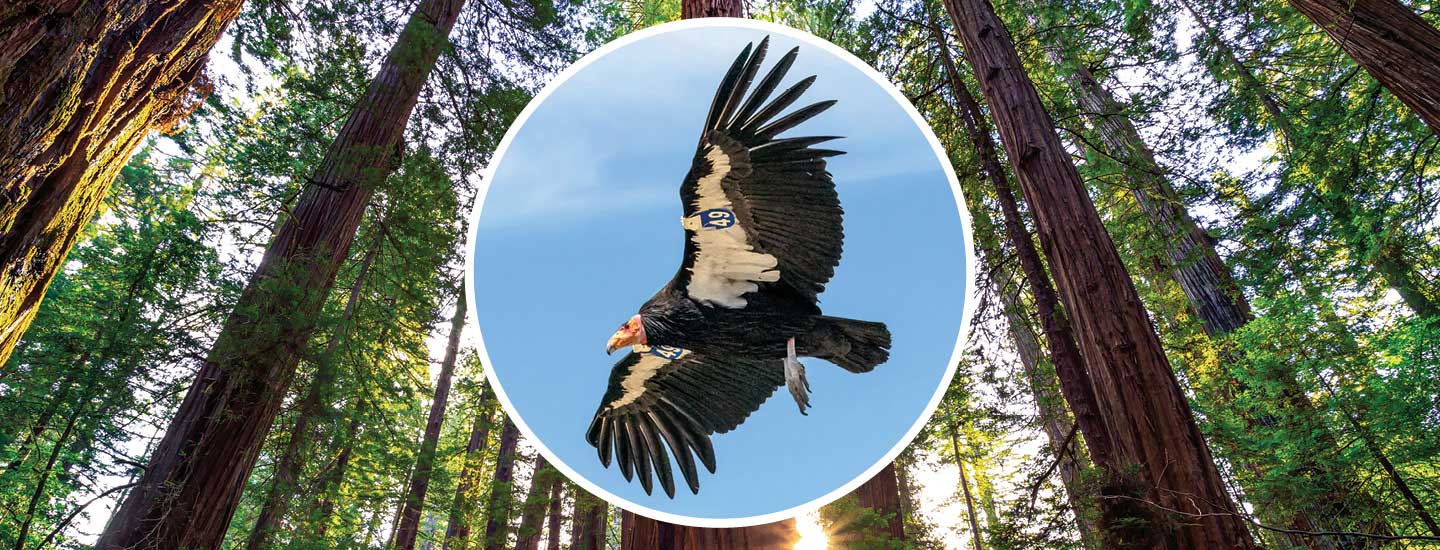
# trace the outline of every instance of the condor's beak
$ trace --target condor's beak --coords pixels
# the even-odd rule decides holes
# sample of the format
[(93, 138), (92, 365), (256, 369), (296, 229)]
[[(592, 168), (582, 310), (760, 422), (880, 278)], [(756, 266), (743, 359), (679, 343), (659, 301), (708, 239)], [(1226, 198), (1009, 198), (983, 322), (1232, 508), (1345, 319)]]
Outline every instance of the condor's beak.
[(613, 354), (614, 351), (623, 347), (634, 345), (638, 340), (637, 335), (632, 332), (628, 332), (623, 328), (609, 338), (606, 349), (607, 355)]
[(613, 354), (614, 351), (623, 347), (646, 343), (645, 341), (644, 330), (639, 315), (635, 315), (617, 330), (608, 340), (606, 350), (607, 355)]

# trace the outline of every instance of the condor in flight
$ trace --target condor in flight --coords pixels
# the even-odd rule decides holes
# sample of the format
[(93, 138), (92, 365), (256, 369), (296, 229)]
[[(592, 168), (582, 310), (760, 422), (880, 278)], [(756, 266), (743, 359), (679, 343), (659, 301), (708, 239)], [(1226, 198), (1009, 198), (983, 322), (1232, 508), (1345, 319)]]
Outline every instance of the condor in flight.
[(684, 242), (683, 261), (676, 275), (608, 340), (607, 353), (629, 345), (633, 349), (613, 367), (608, 389), (586, 435), (607, 468), (613, 452), (627, 481), (636, 472), (647, 495), (653, 490), (652, 471), (669, 497), (675, 496), (668, 447), (691, 491), (699, 493), (695, 456), (713, 474), (716, 463), (709, 436), (734, 429), (784, 383), (803, 414), (809, 403), (809, 387), (799, 355), (822, 358), (854, 373), (868, 372), (888, 359), (891, 336), (885, 324), (823, 316), (817, 302), (841, 258), (843, 210), (824, 159), (843, 152), (812, 147), (837, 138), (830, 136), (781, 138), (777, 136), (826, 110), (836, 102), (822, 101), (780, 116), (816, 79), (811, 75), (770, 99), (797, 56), (798, 48), (790, 50), (745, 97), (768, 49), (768, 37), (757, 46), (747, 45), (723, 78), (711, 106), (691, 168), (680, 188)]

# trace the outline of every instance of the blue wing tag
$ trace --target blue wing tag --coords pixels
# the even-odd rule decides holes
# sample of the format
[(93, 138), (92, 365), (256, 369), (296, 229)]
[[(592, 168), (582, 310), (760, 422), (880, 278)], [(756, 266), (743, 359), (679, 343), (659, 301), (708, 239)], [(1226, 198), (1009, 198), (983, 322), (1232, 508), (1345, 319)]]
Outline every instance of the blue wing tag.
[(647, 352), (651, 355), (672, 361), (678, 359), (684, 354), (684, 349), (672, 346), (662, 346), (651, 346)]
[(735, 214), (731, 210), (720, 208), (701, 211), (695, 214), (699, 222), (700, 227), (707, 229), (722, 229), (734, 226), (736, 222)]

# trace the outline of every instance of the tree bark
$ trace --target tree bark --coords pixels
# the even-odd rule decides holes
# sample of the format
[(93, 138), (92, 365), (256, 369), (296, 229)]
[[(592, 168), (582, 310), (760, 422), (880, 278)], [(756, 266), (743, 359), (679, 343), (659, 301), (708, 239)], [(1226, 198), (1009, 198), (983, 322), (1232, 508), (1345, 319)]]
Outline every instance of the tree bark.
[(792, 548), (799, 538), (793, 519), (762, 525), (740, 528), (706, 528), (683, 526), (658, 521), (623, 510), (621, 530), (621, 550), (768, 550), (782, 548)]
[(397, 534), (395, 547), (405, 550), (413, 550), (417, 536), (424, 503), (434, 465), (437, 445), (444, 419), (454, 371), (457, 360), (466, 312), (464, 289), (457, 293), (458, 298), (444, 357), (438, 377), (424, 433), (403, 505)]
[(547, 550), (561, 550), (560, 539), (562, 517), (561, 512), (564, 485), (558, 472), (556, 472), (555, 479), (551, 485), (547, 517)]
[(203, 74), (208, 53), (231, 20), (238, 15), (242, 1), (79, 0), (45, 1), (24, 0), (0, 8), (0, 365), (5, 365), (12, 349), (30, 323), (47, 288), (82, 229), (95, 214), (115, 176), (151, 130), (169, 128), (187, 116), (209, 90)]
[(317, 366), (315, 376), (297, 408), (296, 419), (276, 465), (271, 486), (247, 541), (247, 550), (260, 550), (270, 546), (269, 539), (284, 517), (296, 487), (296, 481), (307, 442), (312, 436), (312, 422), (324, 414), (326, 398), (335, 378), (334, 353), (347, 333), (370, 269), (383, 241), (378, 239), (366, 253), (350, 290), (337, 331), (328, 342)]
[(507, 533), (512, 502), (513, 465), (519, 436), (519, 430), (507, 416), (502, 431), (495, 470), (492, 478), (491, 491), (486, 510), (487, 521), (483, 546), (486, 550), (503, 550), (508, 546)]
[(607, 528), (606, 523), (608, 507), (606, 503), (577, 486), (573, 488), (575, 493), (571, 537), (571, 550), (603, 550), (606, 546), (606, 540)]
[(896, 465), (892, 462), (879, 471), (876, 475), (852, 492), (857, 498), (859, 506), (875, 511), (884, 519), (884, 524), (870, 533), (866, 540), (904, 541), (902, 498), (896, 472)]
[(1055, 133), (1054, 125), (1023, 68), (1009, 35), (987, 0), (945, 0), (970, 63), (989, 103), (1010, 161), (1036, 221), (1040, 240), (1067, 311), (1072, 314), (1078, 343), (1095, 388), (1101, 413), (1113, 429), (1115, 457), (1094, 456), (1109, 476), (1102, 489), (1102, 522), (1106, 545), (1113, 548), (1254, 548), (1254, 543), (1230, 498), (1131, 280), (1075, 168)]
[(744, 10), (744, 0), (682, 0), (681, 5), (682, 19), (688, 19), (708, 17), (726, 17), (741, 18), (745, 17)]
[[(960, 116), (1002, 210), (1007, 238), (1016, 252), (1026, 284), (1034, 299), (1044, 333), (1050, 345), (1048, 357), (1061, 383), (1061, 393), (1075, 415), (1091, 455), (1107, 459), (1114, 454), (1111, 429), (1100, 413), (1093, 386), (1069, 322), (1060, 306), (1057, 295), (1023, 219), (985, 116), (956, 69), (947, 41), (937, 25), (931, 26), (941, 53), (941, 58), (959, 107)], [(1071, 431), (1070, 416), (1056, 397), (1048, 381), (1038, 378), (1037, 369), (1041, 356), (1039, 344), (1028, 323), (1022, 319), (1015, 299), (999, 281), (992, 281), (1004, 302), (1011, 333), (1043, 419), (1042, 426), (1057, 457), (1061, 457), (1061, 473), (1082, 539), (1090, 546), (1094, 545), (1095, 531), (1088, 518), (1094, 496), (1081, 493), (1080, 475), (1083, 467), (1077, 459), (1078, 444), (1074, 441), (1064, 442)]]
[(466, 547), (470, 529), (469, 521), (475, 498), (472, 493), (478, 484), (485, 445), (488, 441), (490, 423), (493, 415), (490, 406), (490, 394), (488, 386), (483, 392), (466, 448), (465, 457), (449, 519), (443, 549), (456, 548), (462, 549)]
[(971, 540), (975, 550), (984, 550), (984, 539), (975, 510), (975, 506), (961, 453), (956, 426), (953, 422), (948, 424), (949, 435), (951, 440), (954, 459), (959, 473), (959, 479), (965, 501), (966, 512), (972, 535)]
[(303, 347), (315, 327), (314, 317), (327, 296), (373, 192), (394, 169), (394, 157), (419, 94), (460, 11), (463, 0), (423, 0), (418, 7), (326, 155), (292, 213), (277, 232), (155, 452), (140, 483), (119, 508), (97, 544), (98, 548), (214, 548), (221, 542), (262, 443), (285, 396)]
[(1290, 4), (1321, 28), (1353, 59), (1421, 118), (1435, 134), (1440, 135), (1440, 32), (1411, 9), (1396, 0), (1289, 0)]
[(548, 506), (547, 498), (551, 490), (551, 486), (557, 483), (558, 474), (543, 456), (537, 453), (530, 487), (522, 507), (522, 516), (518, 531), (519, 540), (515, 550), (538, 550), (543, 524)]

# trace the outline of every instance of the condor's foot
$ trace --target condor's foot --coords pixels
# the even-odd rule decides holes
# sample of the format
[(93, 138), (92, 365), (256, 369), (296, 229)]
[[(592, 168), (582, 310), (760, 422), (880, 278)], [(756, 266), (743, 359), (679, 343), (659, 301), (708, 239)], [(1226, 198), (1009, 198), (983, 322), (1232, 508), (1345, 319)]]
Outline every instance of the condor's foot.
[(809, 398), (810, 386), (806, 378), (804, 365), (798, 361), (795, 349), (795, 340), (792, 336), (787, 342), (787, 354), (784, 360), (784, 371), (787, 388), (797, 404), (802, 415), (809, 415), (806, 411), (809, 406)]

